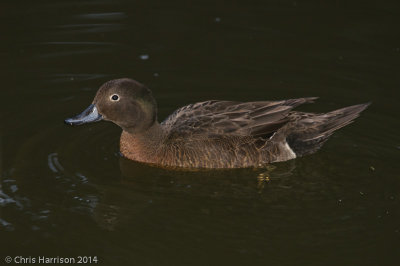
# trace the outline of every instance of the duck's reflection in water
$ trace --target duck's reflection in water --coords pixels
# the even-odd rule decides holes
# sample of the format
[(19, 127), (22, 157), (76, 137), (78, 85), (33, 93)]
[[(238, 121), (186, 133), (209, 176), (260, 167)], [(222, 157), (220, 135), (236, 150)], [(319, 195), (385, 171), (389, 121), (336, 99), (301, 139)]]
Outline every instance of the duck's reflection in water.
[(162, 208), (166, 212), (169, 207), (172, 213), (180, 209), (185, 213), (188, 209), (198, 209), (204, 213), (208, 213), (207, 208), (201, 207), (205, 201), (208, 206), (214, 201), (216, 206), (230, 205), (234, 201), (244, 201), (259, 200), (261, 194), (272, 194), (267, 196), (271, 201), (274, 197), (275, 189), (270, 190), (269, 186), (274, 186), (274, 182), (280, 183), (282, 179), (289, 178), (295, 168), (295, 161), (291, 161), (274, 165), (261, 169), (255, 169), (251, 168), (243, 169), (212, 170), (194, 169), (170, 169), (155, 167), (129, 160), (121, 157), (119, 161), (121, 173), (120, 183), (111, 185), (97, 186), (101, 195), (93, 210), (93, 216), (98, 225), (104, 229), (113, 230), (120, 226), (126, 226), (134, 220), (136, 222), (149, 214), (153, 209), (155, 216)]

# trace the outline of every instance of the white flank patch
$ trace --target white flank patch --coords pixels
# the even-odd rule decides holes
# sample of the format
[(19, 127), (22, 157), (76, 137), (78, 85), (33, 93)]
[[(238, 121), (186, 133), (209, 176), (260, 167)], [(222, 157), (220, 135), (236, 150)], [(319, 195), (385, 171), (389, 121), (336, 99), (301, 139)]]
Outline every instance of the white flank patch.
[(286, 141), (284, 142), (279, 144), (279, 149), (280, 153), (279, 154), (273, 162), (278, 162), (290, 160), (296, 158), (296, 155), (290, 147)]
[(296, 158), (296, 154), (294, 152), (290, 147), (286, 141), (285, 140), (284, 146), (288, 153), (288, 157), (291, 157), (287, 159), (292, 159)]

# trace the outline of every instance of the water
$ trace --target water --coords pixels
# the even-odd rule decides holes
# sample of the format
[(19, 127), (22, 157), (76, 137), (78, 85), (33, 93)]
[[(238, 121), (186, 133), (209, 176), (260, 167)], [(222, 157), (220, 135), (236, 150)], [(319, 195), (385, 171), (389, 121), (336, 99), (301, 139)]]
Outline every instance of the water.
[[(400, 147), (398, 106), (400, 77), (399, 4), (394, 1), (321, 4), (317, 1), (252, 1), (228, 3), (206, 1), (190, 4), (184, 1), (143, 1), (5, 1), (0, 4), (1, 114), (0, 141), (0, 261), (7, 256), (33, 257), (42, 256), (96, 256), (103, 265), (391, 265), (397, 265), (400, 235), (400, 187), (399, 164)], [(152, 88), (158, 102), (160, 121), (177, 108), (189, 103), (210, 99), (241, 100), (264, 100), (314, 96), (321, 97), (315, 104), (299, 108), (306, 111), (324, 112), (349, 105), (372, 101), (372, 105), (351, 125), (337, 132), (318, 153), (292, 161), (276, 164), (265, 170), (193, 171), (170, 171), (149, 167), (120, 158), (118, 154), (119, 127), (105, 122), (72, 128), (63, 124), (63, 119), (81, 111), (90, 103), (97, 89), (103, 82), (116, 77), (132, 77)]]

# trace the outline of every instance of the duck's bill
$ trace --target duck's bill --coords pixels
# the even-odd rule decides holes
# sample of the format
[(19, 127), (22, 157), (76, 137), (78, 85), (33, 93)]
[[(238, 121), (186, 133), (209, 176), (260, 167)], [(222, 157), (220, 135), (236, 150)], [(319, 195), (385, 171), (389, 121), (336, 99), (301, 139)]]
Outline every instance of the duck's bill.
[(94, 122), (102, 120), (103, 118), (98, 112), (97, 107), (93, 104), (92, 104), (80, 114), (76, 116), (71, 118), (65, 119), (65, 123), (71, 125), (80, 125), (82, 124)]

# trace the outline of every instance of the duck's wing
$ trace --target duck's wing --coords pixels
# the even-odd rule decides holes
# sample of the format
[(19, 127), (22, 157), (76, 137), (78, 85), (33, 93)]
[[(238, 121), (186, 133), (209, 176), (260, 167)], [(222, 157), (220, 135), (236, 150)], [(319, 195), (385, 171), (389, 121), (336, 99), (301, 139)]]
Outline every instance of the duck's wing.
[(171, 134), (177, 134), (182, 136), (199, 134), (204, 136), (219, 135), (269, 137), (285, 124), (288, 122), (288, 114), (292, 109), (301, 104), (313, 102), (317, 97), (303, 98), (278, 101), (237, 102), (233, 101), (219, 101), (215, 100), (196, 103), (185, 106), (177, 110), (163, 121), (162, 124)]

